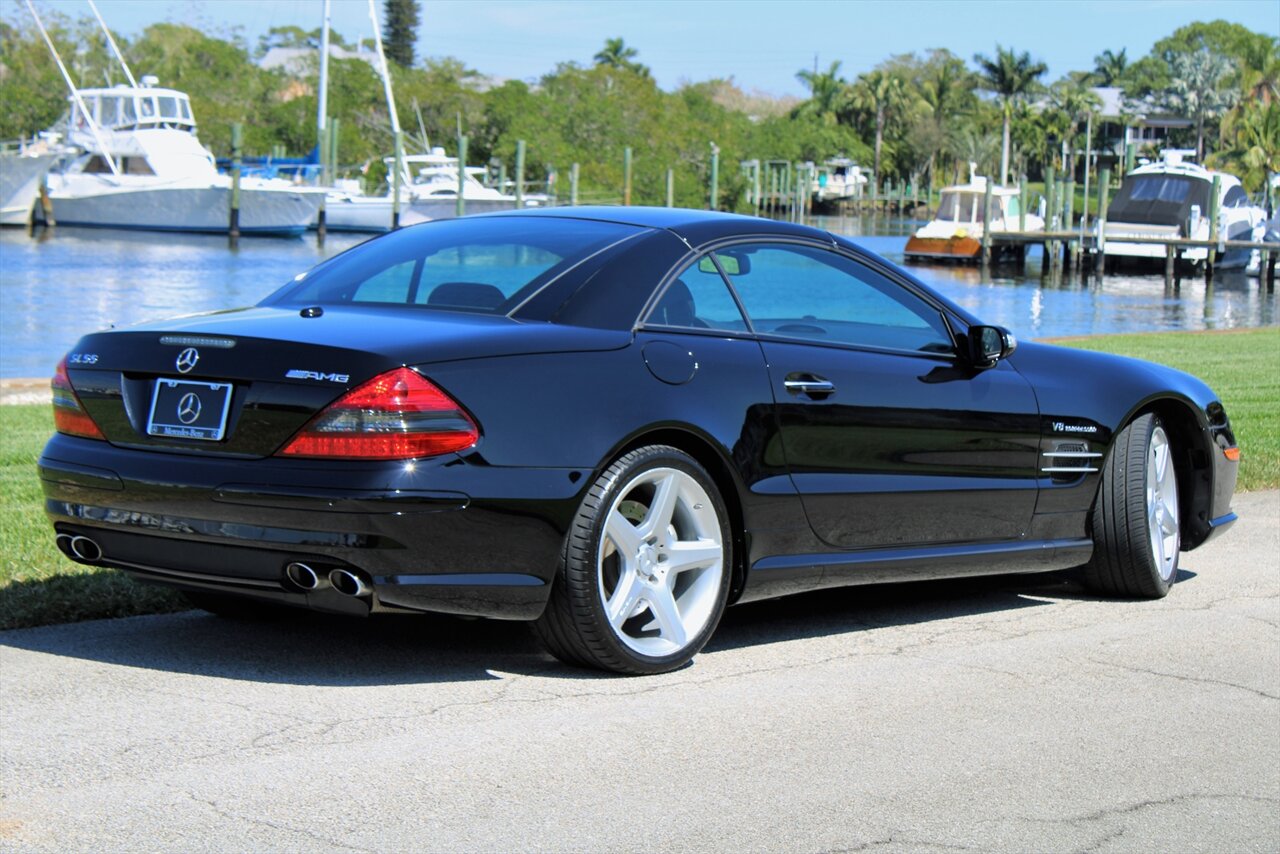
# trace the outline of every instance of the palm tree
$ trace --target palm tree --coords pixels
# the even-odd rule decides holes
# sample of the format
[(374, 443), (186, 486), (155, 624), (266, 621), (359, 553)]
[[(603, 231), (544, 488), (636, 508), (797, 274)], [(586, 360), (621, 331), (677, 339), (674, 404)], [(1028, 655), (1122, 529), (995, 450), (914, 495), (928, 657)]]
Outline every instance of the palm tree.
[(1234, 70), (1232, 62), (1222, 55), (1204, 48), (1195, 52), (1174, 54), (1170, 64), (1173, 82), (1159, 97), (1163, 105), (1183, 116), (1195, 120), (1197, 132), (1196, 157), (1202, 161), (1205, 151), (1204, 141), (1206, 120), (1220, 115), (1235, 104), (1239, 94), (1223, 86)]
[(945, 56), (935, 56), (936, 62), (931, 63), (919, 87), (919, 98), (927, 109), (933, 127), (930, 136), (934, 143), (927, 164), (932, 181), (938, 155), (945, 146), (947, 131), (967, 109), (966, 99), (971, 98), (971, 75), (958, 58), (946, 54)]
[(615, 69), (632, 71), (642, 76), (648, 76), (649, 70), (646, 66), (634, 61), (639, 52), (633, 47), (626, 46), (623, 37), (606, 39), (603, 49), (594, 55), (593, 60), (597, 66), (605, 66)]
[(874, 115), (875, 129), (873, 177), (878, 187), (881, 174), (881, 159), (884, 130), (887, 119), (905, 103), (907, 98), (906, 88), (899, 76), (880, 70), (875, 70), (859, 76), (850, 93), (852, 108)]
[(1115, 86), (1123, 77), (1128, 67), (1126, 50), (1122, 48), (1117, 54), (1108, 49), (1094, 57), (1095, 67), (1092, 77), (1101, 86)]
[(1044, 63), (1032, 60), (1028, 51), (1018, 54), (1012, 49), (1005, 49), (997, 45), (996, 58), (992, 60), (980, 54), (975, 55), (975, 61), (979, 67), (979, 79), (981, 87), (996, 94), (1001, 102), (1003, 118), (1001, 169), (1001, 184), (1007, 184), (1010, 147), (1010, 126), (1015, 103), (1040, 90), (1038, 79), (1049, 70)]
[(1224, 118), (1222, 125), (1223, 150), (1209, 159), (1210, 166), (1225, 168), (1241, 177), (1247, 188), (1254, 190), (1267, 187), (1272, 175), (1280, 174), (1280, 101), (1263, 102), (1252, 100), (1242, 103)]
[(801, 70), (795, 76), (810, 88), (811, 98), (797, 109), (797, 114), (810, 114), (818, 117), (831, 124), (837, 123), (840, 103), (847, 83), (838, 74), (841, 62), (835, 60), (825, 72)]

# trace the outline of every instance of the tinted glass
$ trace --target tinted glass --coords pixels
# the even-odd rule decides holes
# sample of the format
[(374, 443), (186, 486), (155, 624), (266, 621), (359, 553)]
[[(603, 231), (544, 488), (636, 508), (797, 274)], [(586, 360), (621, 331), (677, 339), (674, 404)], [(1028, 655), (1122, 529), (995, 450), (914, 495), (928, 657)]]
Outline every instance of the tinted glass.
[(938, 311), (903, 287), (857, 262), (827, 250), (779, 244), (756, 244), (734, 247), (730, 252), (745, 256), (739, 275), (729, 276), (755, 331), (760, 333), (815, 341), (914, 351), (950, 353), (953, 349), (949, 332)]
[(310, 305), (375, 303), (490, 313), (509, 312), (581, 260), (637, 231), (632, 226), (570, 219), (526, 219), (497, 217), (449, 220), (401, 230), (356, 247), (325, 262), (265, 300), (264, 304)]
[(668, 326), (746, 331), (745, 321), (724, 280), (711, 262), (708, 256), (704, 256), (687, 266), (669, 286), (647, 318), (648, 324)]

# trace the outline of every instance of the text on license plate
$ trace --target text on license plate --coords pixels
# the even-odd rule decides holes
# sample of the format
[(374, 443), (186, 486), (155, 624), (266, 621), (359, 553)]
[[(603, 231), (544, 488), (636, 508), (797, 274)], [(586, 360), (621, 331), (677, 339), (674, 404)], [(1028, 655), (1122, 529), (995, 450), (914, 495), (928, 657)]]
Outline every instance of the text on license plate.
[(148, 435), (178, 438), (217, 441), (222, 439), (225, 431), (231, 397), (232, 383), (210, 383), (176, 379), (157, 379), (155, 384), (147, 428)]

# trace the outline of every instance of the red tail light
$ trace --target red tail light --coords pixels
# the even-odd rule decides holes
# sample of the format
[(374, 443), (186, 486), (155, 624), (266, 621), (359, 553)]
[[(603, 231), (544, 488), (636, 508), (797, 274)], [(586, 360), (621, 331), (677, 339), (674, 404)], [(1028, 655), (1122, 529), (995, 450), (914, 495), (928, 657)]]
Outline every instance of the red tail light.
[(66, 357), (58, 363), (55, 375), (51, 383), (55, 430), (64, 434), (99, 440), (106, 440), (98, 427), (84, 409), (73, 388), (66, 369)]
[(403, 367), (382, 374), (350, 391), (318, 414), (281, 449), (277, 454), (301, 457), (382, 460), (418, 458), (460, 451), (473, 446), (479, 439), (478, 427), (453, 399), (415, 371)]

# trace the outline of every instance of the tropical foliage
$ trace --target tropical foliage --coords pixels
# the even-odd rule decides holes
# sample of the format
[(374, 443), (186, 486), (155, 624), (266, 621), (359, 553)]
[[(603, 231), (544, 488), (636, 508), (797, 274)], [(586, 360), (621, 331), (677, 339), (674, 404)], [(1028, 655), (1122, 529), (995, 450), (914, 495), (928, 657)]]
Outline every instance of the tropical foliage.
[[(1187, 129), (1174, 131), (1169, 144), (1195, 147), (1258, 189), (1280, 165), (1280, 46), (1278, 40), (1220, 20), (1179, 28), (1138, 59), (1111, 48), (1098, 51), (1091, 68), (1069, 72), (1055, 82), (1033, 52), (999, 45), (969, 62), (944, 49), (888, 57), (869, 70), (848, 74), (838, 59), (796, 73), (809, 97), (798, 101), (745, 92), (730, 78), (684, 83), (672, 92), (660, 89), (636, 46), (609, 37), (588, 63), (563, 62), (536, 81), (497, 81), (453, 58), (413, 56), (418, 0), (387, 0), (383, 3), (393, 83), (408, 150), (439, 144), (453, 151), (459, 133), (468, 135), (470, 159), (512, 173), (517, 140), (526, 141), (526, 179), (565, 190), (571, 163), (579, 163), (582, 200), (616, 201), (622, 197), (623, 149), (633, 150), (633, 202), (663, 203), (668, 169), (672, 170), (677, 204), (705, 206), (712, 148), (719, 150), (722, 205), (744, 205), (746, 180), (736, 166), (742, 160), (817, 162), (842, 154), (871, 167), (876, 181), (937, 186), (966, 178), (971, 162), (983, 175), (1039, 177), (1043, 167), (1078, 172), (1087, 130), (1096, 151), (1104, 126), (1114, 135), (1129, 117), (1157, 112), (1184, 118)], [(290, 155), (304, 155), (315, 146), (318, 62), (307, 56), (300, 64), (267, 71), (255, 64), (272, 47), (315, 49), (320, 32), (279, 26), (250, 46), (242, 37), (184, 23), (160, 23), (129, 39), (116, 36), (134, 70), (191, 94), (202, 141), (221, 157), (229, 153), (231, 124), (244, 124), (246, 152), (264, 153), (282, 144)], [(65, 109), (65, 85), (23, 6), (7, 4), (0, 24), (0, 138), (24, 137), (54, 125)], [(382, 87), (372, 62), (350, 58), (330, 63), (328, 110), (339, 126), (339, 159), (347, 173), (376, 180), (393, 142)], [(71, 18), (56, 9), (45, 23), (77, 86), (108, 85), (124, 79), (92, 17)], [(1126, 116), (1104, 116), (1094, 85), (1119, 87)], [(354, 47), (338, 34), (330, 34), (333, 44)], [(407, 53), (392, 46), (407, 37)]]

